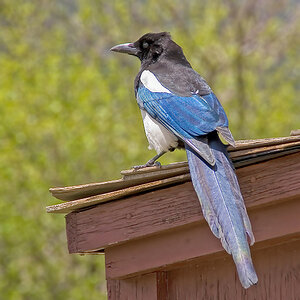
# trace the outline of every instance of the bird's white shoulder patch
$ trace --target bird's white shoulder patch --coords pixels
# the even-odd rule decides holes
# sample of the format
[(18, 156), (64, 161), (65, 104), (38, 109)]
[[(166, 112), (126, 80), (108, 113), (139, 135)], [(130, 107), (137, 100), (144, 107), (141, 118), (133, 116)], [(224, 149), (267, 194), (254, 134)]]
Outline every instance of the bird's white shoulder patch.
[(143, 84), (146, 88), (152, 92), (158, 92), (171, 93), (170, 91), (161, 85), (161, 84), (153, 73), (148, 70), (146, 70), (142, 72), (140, 79)]

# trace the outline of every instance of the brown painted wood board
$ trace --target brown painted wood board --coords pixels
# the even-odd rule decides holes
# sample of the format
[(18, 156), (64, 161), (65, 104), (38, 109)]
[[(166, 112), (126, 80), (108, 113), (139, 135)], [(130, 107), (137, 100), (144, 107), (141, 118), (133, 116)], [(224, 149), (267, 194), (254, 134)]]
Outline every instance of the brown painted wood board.
[(166, 272), (153, 272), (153, 273), (142, 275), (136, 277), (123, 280), (107, 280), (108, 300), (167, 300), (167, 291)]
[[(184, 226), (170, 231), (162, 232), (158, 235), (154, 235), (115, 246), (109, 247), (105, 249), (106, 268), (106, 274), (107, 278), (123, 278), (133, 276), (140, 273), (145, 273), (190, 260), (201, 257), (205, 260), (208, 255), (216, 255), (221, 252), (225, 253), (218, 239), (214, 237), (206, 223), (199, 223), (188, 226)], [(300, 201), (297, 199), (278, 205), (269, 206), (250, 211), (250, 217), (252, 224), (253, 230), (256, 240), (256, 244), (251, 249), (263, 248), (264, 243), (276, 239), (280, 244), (280, 240), (285, 241), (286, 236), (293, 237), (294, 241), (300, 239), (300, 224), (299, 220), (300, 206)]]
[(245, 200), (250, 198), (255, 203), (265, 204), (277, 201), (282, 201), (282, 199), (287, 199), (293, 197), (299, 197), (300, 193), (300, 152), (299, 152), (265, 162), (237, 169), (237, 174), (242, 194)]
[[(103, 248), (109, 245), (155, 233), (157, 232), (200, 220), (202, 215), (200, 205), (191, 183), (187, 185), (181, 184), (171, 187), (134, 196), (118, 201), (113, 201), (79, 213), (74, 212), (66, 216), (66, 224), (69, 252), (75, 253)], [(72, 237), (76, 234), (76, 240)], [(74, 226), (78, 229), (73, 231)]]
[(170, 300), (169, 296), (168, 287), (168, 282), (167, 272), (163, 271), (158, 271), (156, 272), (157, 286), (157, 296), (158, 300)]
[[(199, 202), (191, 182), (187, 182), (132, 196), (122, 200), (109, 202), (83, 211), (73, 212), (66, 216), (66, 227), (70, 253), (75, 253), (102, 249), (110, 245), (138, 238), (195, 222), (204, 221)], [(263, 206), (279, 203), (288, 199), (300, 198), (300, 153), (258, 164), (238, 169), (237, 174), (243, 196), (248, 210)]]
[(108, 295), (108, 300), (142, 300), (140, 299), (147, 300), (157, 300), (157, 298), (156, 273), (148, 274), (142, 276), (138, 276), (127, 280), (115, 281), (109, 280), (107, 281)]
[(258, 284), (246, 290), (243, 289), (236, 274), (235, 266), (232, 260), (229, 256), (223, 258), (206, 261), (194, 261), (193, 263), (181, 268), (167, 272), (167, 286), (169, 299), (176, 300), (190, 299), (197, 300), (203, 299), (218, 300), (232, 299), (255, 300), (264, 300), (268, 299), (277, 300), (300, 300), (300, 287), (299, 283), (300, 265), (300, 240), (287, 243), (267, 248), (254, 250), (252, 252), (253, 259), (259, 279)]

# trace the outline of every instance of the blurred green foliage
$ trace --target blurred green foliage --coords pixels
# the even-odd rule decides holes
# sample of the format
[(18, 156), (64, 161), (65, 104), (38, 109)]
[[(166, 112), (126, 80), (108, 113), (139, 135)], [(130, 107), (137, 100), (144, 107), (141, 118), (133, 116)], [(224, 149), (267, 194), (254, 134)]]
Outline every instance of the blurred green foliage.
[[(296, 96), (296, 88), (299, 41), (299, 12), (295, 1), (245, 1), (172, 0), (161, 1), (47, 0), (0, 0), (0, 7), (0, 183), (0, 299), (87, 299), (105, 299), (104, 262), (102, 256), (70, 256), (67, 252), (63, 216), (45, 214), (45, 206), (54, 203), (47, 191), (50, 186), (63, 186), (119, 178), (119, 171), (144, 162), (155, 153), (148, 151), (139, 110), (134, 99), (133, 80), (139, 68), (138, 60), (124, 55), (109, 53), (108, 48), (119, 43), (133, 41), (148, 31), (170, 31), (175, 41), (182, 46), (186, 55), (196, 70), (206, 78), (223, 104), (229, 117), (231, 129), (236, 139), (282, 136), (288, 135), (291, 129), (299, 128), (299, 100)], [(165, 156), (161, 161), (165, 163), (185, 159), (184, 151), (176, 151)]]

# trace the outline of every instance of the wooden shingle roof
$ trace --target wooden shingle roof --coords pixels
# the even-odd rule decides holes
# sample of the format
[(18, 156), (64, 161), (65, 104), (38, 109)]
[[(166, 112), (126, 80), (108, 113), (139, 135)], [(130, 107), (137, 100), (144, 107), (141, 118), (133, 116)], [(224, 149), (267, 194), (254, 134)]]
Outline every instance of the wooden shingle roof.
[[(54, 197), (64, 201), (64, 202), (46, 207), (48, 213), (67, 213), (87, 208), (102, 203), (123, 198), (127, 196), (183, 182), (190, 181), (190, 176), (187, 162), (179, 162), (159, 167), (151, 167), (138, 170), (133, 169), (129, 170), (121, 171), (122, 178), (120, 179), (106, 182), (92, 183), (74, 186), (50, 188), (50, 191)], [(235, 148), (228, 146), (229, 154), (234, 164), (235, 168), (241, 168), (249, 165), (258, 163), (300, 151), (300, 135), (296, 135), (287, 137), (237, 141)]]

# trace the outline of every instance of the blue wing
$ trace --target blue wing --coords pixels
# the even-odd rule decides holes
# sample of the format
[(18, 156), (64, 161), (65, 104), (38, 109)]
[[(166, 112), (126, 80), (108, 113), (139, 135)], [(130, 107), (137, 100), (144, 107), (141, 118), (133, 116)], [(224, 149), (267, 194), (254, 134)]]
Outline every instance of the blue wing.
[(140, 83), (137, 94), (138, 103), (141, 109), (145, 109), (150, 115), (171, 130), (176, 135), (182, 138), (191, 139), (207, 134), (213, 131), (218, 127), (228, 127), (228, 120), (224, 111), (216, 96), (212, 93), (202, 96), (195, 94), (188, 97), (182, 97), (170, 93), (158, 92), (151, 92)]
[(214, 165), (215, 161), (205, 139), (201, 137), (215, 130), (219, 127), (226, 128), (228, 127), (228, 120), (224, 110), (221, 105), (216, 96), (212, 93), (202, 96), (194, 94), (189, 97), (185, 97), (163, 92), (152, 92), (145, 87), (141, 82), (137, 92), (137, 97), (138, 103), (141, 109), (145, 109), (151, 116), (171, 131), (193, 149), (199, 153), (208, 163)]

